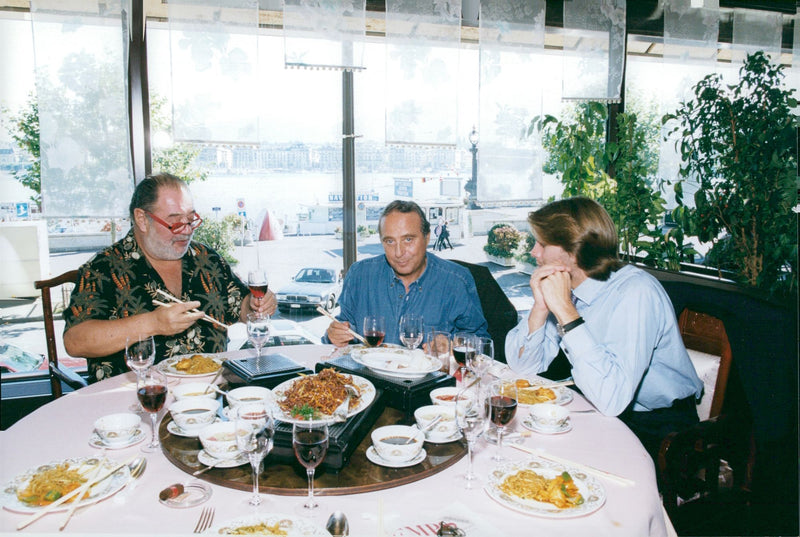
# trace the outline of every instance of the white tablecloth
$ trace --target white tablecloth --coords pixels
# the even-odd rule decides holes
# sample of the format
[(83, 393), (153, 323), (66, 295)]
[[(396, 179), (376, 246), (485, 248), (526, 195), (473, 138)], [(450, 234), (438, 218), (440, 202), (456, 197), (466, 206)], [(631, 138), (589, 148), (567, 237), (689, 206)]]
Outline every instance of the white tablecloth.
[[(322, 525), (332, 511), (341, 509), (348, 517), (352, 536), (379, 536), (378, 515), (382, 508), (383, 534), (388, 536), (404, 526), (415, 527), (416, 535), (435, 535), (424, 527), (447, 517), (466, 519), (475, 528), (473, 534), (483, 536), (533, 534), (549, 536), (664, 536), (667, 532), (657, 489), (653, 463), (634, 434), (617, 419), (593, 413), (572, 413), (573, 430), (568, 433), (548, 436), (532, 433), (523, 444), (636, 480), (634, 486), (624, 486), (601, 478), (608, 499), (603, 507), (588, 516), (571, 519), (554, 520), (517, 513), (492, 500), (481, 488), (467, 490), (460, 478), (467, 466), (466, 458), (440, 473), (417, 482), (383, 491), (345, 496), (320, 497), (322, 511), (318, 516)], [(97, 383), (45, 405), (0, 434), (0, 483), (6, 484), (17, 475), (40, 464), (65, 458), (99, 454), (87, 443), (97, 416), (126, 410), (135, 400), (132, 373)], [(160, 453), (148, 454), (148, 468), (131, 494), (123, 494), (124, 502), (113, 497), (74, 515), (64, 533), (133, 534), (185, 534), (193, 530), (202, 506), (183, 509), (170, 508), (158, 503), (157, 494), (167, 485), (192, 479), (174, 466)], [(216, 523), (257, 512), (277, 512), (295, 514), (302, 497), (263, 495), (263, 505), (253, 509), (246, 503), (250, 493), (213, 485), (213, 495), (205, 505), (216, 507)], [(275, 347), (265, 352), (280, 352), (310, 367), (330, 354), (331, 346), (311, 346)], [(480, 440), (475, 451), (475, 469), (484, 479), (495, 463), (490, 458), (496, 447)], [(20, 533), (57, 533), (63, 515), (49, 514)], [(0, 509), (0, 532), (11, 532), (27, 516)], [(120, 462), (138, 453), (143, 444), (105, 453)], [(577, 411), (591, 406), (578, 394), (566, 408)], [(512, 459), (525, 459), (526, 453), (506, 447), (505, 455)], [(518, 415), (511, 427), (523, 431)], [(142, 421), (148, 434), (151, 430), (146, 419)], [(241, 357), (244, 350), (228, 354)]]

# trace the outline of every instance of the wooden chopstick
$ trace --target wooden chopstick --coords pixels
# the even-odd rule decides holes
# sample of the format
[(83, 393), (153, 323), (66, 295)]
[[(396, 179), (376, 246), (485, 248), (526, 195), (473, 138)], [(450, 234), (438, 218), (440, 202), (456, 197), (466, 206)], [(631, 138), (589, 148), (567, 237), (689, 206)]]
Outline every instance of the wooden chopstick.
[(519, 450), (538, 457), (562, 464), (567, 466), (571, 466), (582, 471), (599, 476), (626, 486), (631, 486), (635, 484), (633, 480), (587, 465), (566, 459), (537, 450), (531, 449), (525, 446), (517, 444), (511, 444), (511, 446)]
[[(225, 324), (204, 313), (202, 319), (220, 326), (227, 329), (230, 327)], [(169, 294), (159, 289), (155, 289), (157, 293), (170, 300), (177, 303), (184, 304), (184, 302)], [(167, 306), (168, 304), (161, 302), (157, 300), (152, 300), (153, 304), (161, 306)], [(189, 311), (196, 312), (201, 312), (201, 311), (195, 308)]]
[(518, 390), (533, 390), (541, 388), (548, 388), (550, 389), (558, 387), (575, 385), (573, 380), (568, 380), (566, 381), (557, 382), (549, 384), (533, 385), (522, 388), (518, 388)]
[[(331, 320), (335, 322), (341, 322), (320, 306), (317, 306), (316, 310), (320, 313), (327, 317)], [(348, 327), (348, 332), (361, 342), (367, 345), (368, 344), (365, 338), (356, 332), (349, 328)]]

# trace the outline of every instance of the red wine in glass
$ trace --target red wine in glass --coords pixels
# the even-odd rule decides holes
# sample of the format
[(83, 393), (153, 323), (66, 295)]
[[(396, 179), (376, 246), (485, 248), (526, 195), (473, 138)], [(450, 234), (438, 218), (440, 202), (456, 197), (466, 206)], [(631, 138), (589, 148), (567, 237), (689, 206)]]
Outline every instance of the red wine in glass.
[(382, 344), (385, 337), (385, 333), (376, 331), (369, 331), (364, 334), (364, 336), (367, 342), (370, 347), (376, 347)]
[(307, 469), (316, 468), (323, 460), (326, 454), (328, 447), (328, 434), (321, 430), (296, 431), (293, 443), (294, 451), (299, 462)]
[(147, 411), (153, 413), (160, 411), (166, 401), (167, 391), (167, 387), (162, 385), (147, 385), (140, 387), (137, 391), (137, 396), (143, 408)]
[(254, 298), (259, 299), (263, 298), (266, 294), (268, 289), (268, 284), (258, 285), (260, 284), (250, 284), (249, 289)]
[(514, 418), (517, 407), (517, 401), (510, 397), (498, 395), (490, 397), (490, 420), (496, 425), (501, 427), (506, 425)]
[(453, 346), (453, 354), (454, 358), (460, 367), (465, 367), (468, 359), (475, 351), (473, 348), (465, 346)]

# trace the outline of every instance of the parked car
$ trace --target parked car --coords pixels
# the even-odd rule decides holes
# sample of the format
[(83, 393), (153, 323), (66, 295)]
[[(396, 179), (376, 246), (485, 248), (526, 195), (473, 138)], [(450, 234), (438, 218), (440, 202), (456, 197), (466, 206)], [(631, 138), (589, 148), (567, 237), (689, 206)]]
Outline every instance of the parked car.
[[(264, 347), (310, 344), (321, 344), (321, 338), (315, 335), (297, 322), (285, 319), (277, 319), (273, 318), (270, 322), (270, 336)], [(245, 349), (253, 348), (249, 341), (246, 341), (238, 348)]]
[(280, 289), (276, 294), (279, 310), (284, 313), (294, 309), (315, 309), (318, 305), (330, 312), (335, 308), (342, 288), (342, 280), (341, 273), (332, 268), (308, 267), (300, 270), (292, 279), (292, 283)]

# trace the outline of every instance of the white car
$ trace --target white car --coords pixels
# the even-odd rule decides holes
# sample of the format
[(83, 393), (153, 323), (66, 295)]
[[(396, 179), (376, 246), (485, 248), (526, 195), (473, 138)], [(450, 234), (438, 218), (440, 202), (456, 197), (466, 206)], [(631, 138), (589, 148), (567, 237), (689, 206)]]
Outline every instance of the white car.
[(336, 306), (342, 287), (342, 279), (341, 272), (331, 268), (319, 267), (307, 267), (302, 269), (292, 278), (293, 282), (280, 289), (276, 294), (279, 310), (284, 313), (294, 310), (313, 309), (320, 306), (331, 312)]
[[(295, 345), (308, 344), (321, 344), (321, 338), (315, 335), (297, 322), (285, 319), (279, 319), (273, 318), (270, 322), (270, 336), (264, 347)], [(229, 328), (229, 343), (227, 349), (229, 351), (243, 349), (253, 348), (252, 344), (248, 341), (246, 326), (242, 323), (236, 323)]]

